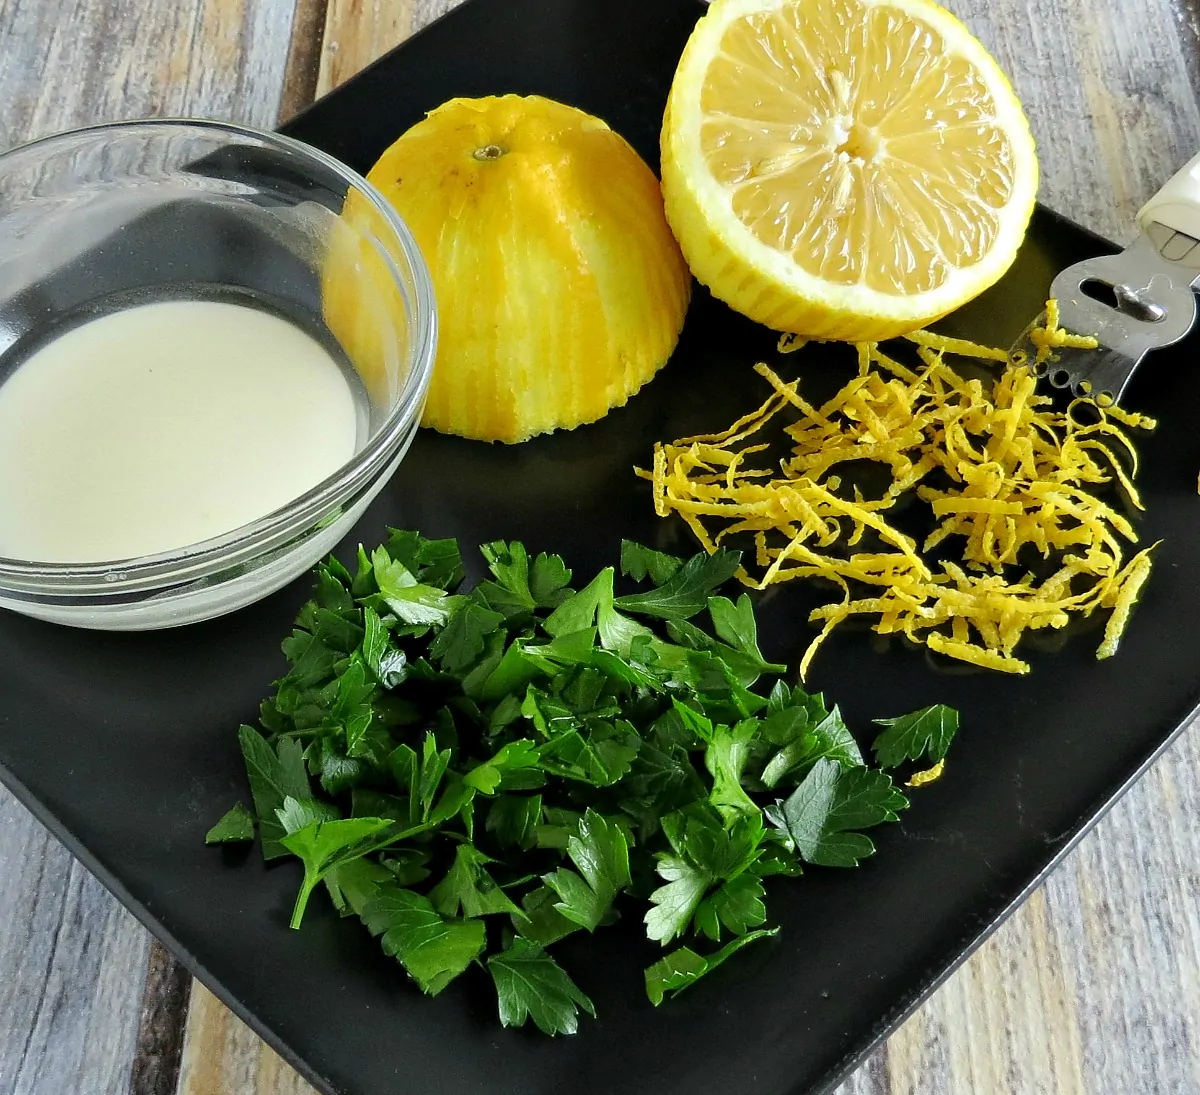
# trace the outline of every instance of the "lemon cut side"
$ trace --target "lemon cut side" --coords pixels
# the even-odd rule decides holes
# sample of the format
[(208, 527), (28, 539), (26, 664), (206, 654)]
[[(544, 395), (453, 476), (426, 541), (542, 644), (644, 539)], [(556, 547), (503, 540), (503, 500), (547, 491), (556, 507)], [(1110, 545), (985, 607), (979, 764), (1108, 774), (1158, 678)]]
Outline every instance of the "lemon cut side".
[(775, 329), (823, 338), (869, 342), (923, 327), (979, 294), (1007, 271), (1023, 239), (1035, 200), (1038, 172), (1034, 143), (1022, 107), (996, 61), (956, 18), (928, 0), (715, 0), (689, 39), (671, 90), (662, 135), (663, 184), (668, 220), (696, 277), (735, 309)]

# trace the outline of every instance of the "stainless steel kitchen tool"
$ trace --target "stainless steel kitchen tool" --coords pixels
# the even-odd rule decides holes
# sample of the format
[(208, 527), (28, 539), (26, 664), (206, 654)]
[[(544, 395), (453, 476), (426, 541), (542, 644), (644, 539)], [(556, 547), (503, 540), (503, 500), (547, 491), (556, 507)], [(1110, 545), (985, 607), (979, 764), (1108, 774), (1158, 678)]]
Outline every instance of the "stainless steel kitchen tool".
[[(1103, 402), (1119, 400), (1135, 370), (1148, 352), (1178, 342), (1189, 333), (1198, 315), (1195, 291), (1200, 285), (1200, 154), (1178, 172), (1139, 212), (1140, 236), (1120, 254), (1086, 259), (1065, 269), (1053, 281), (1049, 295), (1058, 301), (1060, 326), (1075, 334), (1095, 336), (1100, 346), (1089, 350), (1062, 348), (1036, 368), (1054, 387), (1070, 389), (1075, 395), (1092, 395)], [(1044, 313), (1028, 327), (1013, 347), (1013, 354), (1025, 353), (1032, 362), (1037, 352), (1030, 333), (1045, 323)]]

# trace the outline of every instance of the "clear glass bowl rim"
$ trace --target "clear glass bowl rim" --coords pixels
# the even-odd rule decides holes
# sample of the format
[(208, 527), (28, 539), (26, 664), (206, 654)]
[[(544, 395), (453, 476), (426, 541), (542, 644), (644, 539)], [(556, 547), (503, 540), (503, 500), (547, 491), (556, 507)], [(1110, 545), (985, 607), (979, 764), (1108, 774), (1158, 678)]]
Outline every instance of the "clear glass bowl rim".
[(312, 146), (283, 135), (233, 123), (185, 118), (167, 118), (101, 123), (43, 137), (0, 153), (0, 172), (6, 169), (7, 161), (40, 148), (68, 142), (88, 134), (118, 133), (149, 129), (191, 129), (217, 136), (240, 138), (289, 153), (326, 169), (368, 200), (396, 238), (411, 275), (411, 282), (381, 253), (405, 301), (411, 337), (409, 372), (392, 412), (363, 449), (333, 475), (281, 509), (224, 534), (177, 550), (134, 559), (83, 564), (39, 562), (0, 557), (0, 591), (34, 598), (129, 593), (193, 582), (260, 556), (325, 522), (343, 502), (359, 496), (377, 476), (385, 473), (395, 453), (415, 427), (434, 366), (437, 332), (436, 305), (429, 271), (408, 225), (371, 183), (337, 159)]

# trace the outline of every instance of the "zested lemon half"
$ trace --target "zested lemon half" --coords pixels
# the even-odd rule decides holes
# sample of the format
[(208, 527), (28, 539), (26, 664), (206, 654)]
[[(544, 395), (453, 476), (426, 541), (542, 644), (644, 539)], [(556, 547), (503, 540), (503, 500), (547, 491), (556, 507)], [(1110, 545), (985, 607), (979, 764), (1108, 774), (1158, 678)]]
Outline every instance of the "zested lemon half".
[(814, 337), (867, 342), (923, 327), (979, 294), (1008, 270), (1033, 212), (1038, 172), (1034, 145), (1022, 107), (997, 63), (959, 21), (929, 0), (715, 0), (687, 43), (671, 90), (662, 135), (663, 188), (669, 222), (696, 277), (732, 307), (771, 327)]
[[(691, 277), (665, 219), (659, 181), (637, 152), (603, 121), (572, 107), (537, 96), (507, 95), (448, 101), (406, 132), (386, 150), (367, 176), (406, 220), (428, 264), (439, 309), (439, 351), (422, 423), (428, 427), (477, 439), (514, 443), (542, 433), (595, 421), (630, 398), (666, 363), (678, 340), (690, 297)], [(371, 227), (367, 202), (347, 202), (343, 217), (349, 242), (331, 253), (325, 276), (325, 318), (370, 386), (384, 375), (387, 328), (366, 291), (387, 275), (350, 229)]]

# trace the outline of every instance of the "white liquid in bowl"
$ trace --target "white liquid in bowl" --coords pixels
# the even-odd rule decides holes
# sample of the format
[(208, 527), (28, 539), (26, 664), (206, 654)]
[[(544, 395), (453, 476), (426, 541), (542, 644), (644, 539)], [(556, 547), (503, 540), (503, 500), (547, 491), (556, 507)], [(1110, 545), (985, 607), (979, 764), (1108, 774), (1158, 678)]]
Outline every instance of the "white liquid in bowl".
[(136, 306), (83, 323), (38, 349), (0, 386), (0, 557), (46, 562), (106, 562), (179, 549), (238, 528), (293, 501), (344, 465), (356, 451), (359, 414), (353, 390), (336, 361), (315, 339), (283, 319), (254, 308), (214, 301), (178, 300)]

